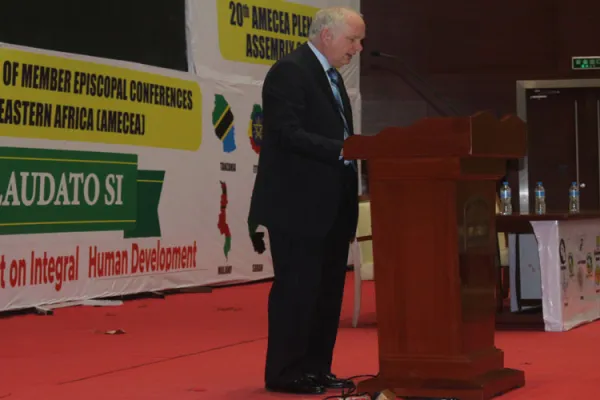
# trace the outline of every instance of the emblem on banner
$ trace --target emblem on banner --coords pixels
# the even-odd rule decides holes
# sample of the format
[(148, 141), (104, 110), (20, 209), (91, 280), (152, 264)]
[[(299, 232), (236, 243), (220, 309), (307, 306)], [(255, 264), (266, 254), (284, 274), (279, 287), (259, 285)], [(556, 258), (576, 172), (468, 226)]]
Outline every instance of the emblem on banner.
[(562, 265), (564, 266), (561, 266), (561, 285), (563, 293), (564, 303), (567, 304), (567, 300), (566, 296), (567, 294), (567, 290), (569, 286), (569, 275), (566, 269), (566, 266)]
[(484, 248), (490, 245), (490, 212), (489, 205), (486, 200), (478, 196), (473, 196), (466, 201), (463, 207), (464, 213), (462, 231), (463, 251), (474, 248)]
[(259, 155), (262, 144), (263, 136), (263, 114), (262, 107), (258, 104), (254, 104), (250, 118), (248, 133), (249, 138), (252, 149)]
[(566, 262), (567, 261), (566, 250), (565, 240), (564, 239), (560, 239), (559, 252), (560, 259), (560, 263), (564, 265)]
[(230, 153), (236, 150), (235, 133), (234, 116), (230, 106), (224, 96), (216, 93), (214, 107), (212, 115), (213, 124), (217, 138), (222, 142), (224, 153)]
[[(585, 264), (586, 264), (585, 260), (579, 260), (577, 264), (577, 283), (580, 291), (583, 291), (584, 287), (585, 279)], [(580, 298), (583, 299), (583, 296)]]
[(600, 292), (600, 236), (596, 236), (596, 248), (594, 252), (594, 276), (595, 290), (598, 295)]
[(599, 293), (600, 291), (600, 261), (598, 257), (596, 257), (595, 275), (594, 273), (595, 280), (596, 292)]
[(571, 253), (569, 253), (568, 258), (568, 265), (569, 275), (570, 277), (574, 277), (575, 275), (575, 268), (573, 254)]

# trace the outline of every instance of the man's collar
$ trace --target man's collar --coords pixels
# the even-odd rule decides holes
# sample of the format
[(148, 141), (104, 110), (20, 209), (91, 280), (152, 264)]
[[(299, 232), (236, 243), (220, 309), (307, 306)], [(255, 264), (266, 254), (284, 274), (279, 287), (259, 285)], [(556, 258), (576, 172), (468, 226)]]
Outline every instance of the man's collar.
[(321, 64), (325, 71), (326, 73), (330, 68), (331, 70), (331, 65), (323, 54), (322, 54), (309, 40), (308, 45), (315, 55)]

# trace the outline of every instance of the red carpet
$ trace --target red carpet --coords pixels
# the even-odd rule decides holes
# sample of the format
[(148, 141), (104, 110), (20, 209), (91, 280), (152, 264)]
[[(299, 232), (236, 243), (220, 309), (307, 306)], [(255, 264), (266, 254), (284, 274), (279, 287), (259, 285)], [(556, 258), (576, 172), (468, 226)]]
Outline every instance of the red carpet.
[[(130, 301), (119, 307), (92, 308), (86, 307), (58, 309), (53, 316), (17, 316), (0, 320), (0, 399), (65, 400), (112, 399), (250, 399), (303, 398), (296, 396), (282, 396), (265, 392), (262, 387), (263, 365), (266, 342), (266, 300), (270, 284), (255, 285), (219, 289), (210, 294), (173, 295), (163, 299)], [(596, 398), (598, 392), (600, 349), (600, 322), (562, 334), (548, 333), (498, 332), (497, 345), (505, 350), (507, 366), (526, 370), (526, 388), (501, 396), (503, 400)], [(350, 327), (353, 284), (349, 276), (342, 324), (335, 358), (335, 373), (342, 376), (376, 373), (376, 359), (377, 353), (372, 282), (364, 283), (363, 328), (354, 329)], [(104, 330), (124, 329), (125, 335), (105, 335)]]

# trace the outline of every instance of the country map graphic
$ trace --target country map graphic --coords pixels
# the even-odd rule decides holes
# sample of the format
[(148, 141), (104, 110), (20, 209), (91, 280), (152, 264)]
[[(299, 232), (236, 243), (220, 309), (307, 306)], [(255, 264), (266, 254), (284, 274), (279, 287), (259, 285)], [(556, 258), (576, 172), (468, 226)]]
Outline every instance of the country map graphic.
[(263, 114), (262, 107), (258, 104), (254, 104), (253, 107), (250, 118), (248, 133), (249, 138), (252, 149), (259, 155), (263, 138)]
[(235, 133), (234, 116), (230, 106), (224, 96), (216, 93), (214, 107), (212, 115), (213, 124), (217, 138), (222, 142), (224, 153), (230, 153), (236, 150)]
[(218, 218), (218, 227), (220, 234), (224, 236), (224, 245), (223, 249), (226, 260), (228, 257), (228, 255), (231, 249), (231, 240), (232, 242), (231, 232), (229, 226), (227, 222), (227, 216), (226, 212), (228, 201), (227, 185), (224, 181), (220, 181), (221, 189), (220, 210)]

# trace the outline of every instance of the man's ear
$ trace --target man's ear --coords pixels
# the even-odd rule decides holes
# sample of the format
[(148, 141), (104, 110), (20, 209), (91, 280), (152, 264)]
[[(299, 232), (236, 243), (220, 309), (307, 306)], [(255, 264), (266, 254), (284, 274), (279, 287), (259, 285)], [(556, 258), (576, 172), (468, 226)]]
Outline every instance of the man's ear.
[(326, 44), (330, 44), (333, 38), (333, 36), (331, 31), (329, 28), (325, 28), (321, 30), (320, 35), (320, 39), (321, 43)]

